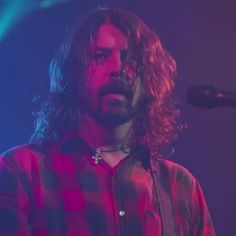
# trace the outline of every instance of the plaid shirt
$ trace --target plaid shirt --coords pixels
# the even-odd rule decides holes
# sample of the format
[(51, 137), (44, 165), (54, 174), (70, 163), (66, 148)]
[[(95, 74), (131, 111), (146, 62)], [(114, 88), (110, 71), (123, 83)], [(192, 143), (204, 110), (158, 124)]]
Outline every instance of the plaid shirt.
[[(12, 235), (59, 236), (119, 236), (161, 236), (163, 232), (163, 225), (159, 201), (156, 195), (157, 185), (162, 186), (161, 192), (170, 187), (170, 196), (173, 206), (172, 213), (176, 225), (174, 235), (211, 236), (215, 235), (204, 198), (201, 189), (193, 176), (184, 168), (172, 162), (165, 160), (157, 160), (151, 159), (151, 171), (145, 164), (139, 153), (133, 153), (119, 163), (116, 167), (112, 168), (101, 159), (96, 164), (88, 148), (77, 137), (68, 141), (58, 144), (35, 143), (18, 147), (4, 154), (0, 161), (0, 235), (8, 236)], [(158, 170), (159, 165), (164, 166), (164, 171), (168, 176), (168, 180), (156, 182), (154, 176)]]

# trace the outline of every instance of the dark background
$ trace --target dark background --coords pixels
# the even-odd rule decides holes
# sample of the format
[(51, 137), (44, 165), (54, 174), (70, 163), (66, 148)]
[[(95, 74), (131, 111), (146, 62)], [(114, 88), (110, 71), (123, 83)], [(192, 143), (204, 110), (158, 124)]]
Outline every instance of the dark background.
[(33, 121), (32, 112), (37, 106), (31, 102), (34, 97), (46, 94), (49, 85), (48, 72), (48, 66), (49, 62), (63, 38), (69, 26), (78, 18), (83, 18), (89, 11), (97, 6), (109, 6), (129, 9), (141, 16), (160, 36), (164, 45), (177, 61), (179, 69), (179, 78), (176, 93), (180, 100), (180, 106), (183, 110), (182, 121), (188, 124), (188, 129), (173, 145), (174, 151), (169, 158), (187, 167), (197, 178), (203, 187), (215, 227), (218, 235), (223, 236), (236, 235), (236, 190), (235, 186), (236, 176), (236, 108), (220, 108), (208, 110), (188, 105), (185, 99), (187, 87), (198, 84), (211, 84), (226, 90), (236, 91), (236, 2), (227, 0), (204, 1), (200, 0), (195, 1), (179, 0), (144, 0), (76, 1), (71, 0), (63, 4), (59, 4), (47, 9), (41, 9), (33, 11), (22, 18), (0, 43), (0, 152), (14, 146), (19, 145), (27, 142), (33, 127)]

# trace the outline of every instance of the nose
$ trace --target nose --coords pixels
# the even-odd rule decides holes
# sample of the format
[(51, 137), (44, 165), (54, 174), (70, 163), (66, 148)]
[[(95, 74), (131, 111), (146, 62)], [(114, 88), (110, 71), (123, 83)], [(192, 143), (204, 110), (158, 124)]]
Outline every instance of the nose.
[(117, 53), (113, 53), (115, 54), (111, 57), (110, 66), (110, 76), (111, 78), (115, 78), (115, 79), (120, 77), (122, 72), (123, 64), (122, 57), (121, 59), (121, 55), (118, 51)]
[(117, 52), (113, 52), (113, 56), (112, 54), (110, 64), (112, 70), (115, 71), (120, 71), (122, 66), (122, 62), (123, 64), (122, 60), (121, 53), (120, 51), (115, 51)]

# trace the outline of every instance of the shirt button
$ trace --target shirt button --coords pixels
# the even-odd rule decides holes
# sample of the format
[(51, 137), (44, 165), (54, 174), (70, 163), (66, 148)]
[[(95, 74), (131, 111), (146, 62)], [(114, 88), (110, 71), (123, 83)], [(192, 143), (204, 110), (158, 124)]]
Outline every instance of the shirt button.
[(124, 216), (125, 215), (125, 211), (124, 210), (120, 210), (119, 212), (119, 216)]

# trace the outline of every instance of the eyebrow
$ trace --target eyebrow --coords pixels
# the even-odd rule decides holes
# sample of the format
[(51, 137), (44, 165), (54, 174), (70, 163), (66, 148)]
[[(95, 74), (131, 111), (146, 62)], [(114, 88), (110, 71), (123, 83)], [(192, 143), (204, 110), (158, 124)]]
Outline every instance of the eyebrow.
[[(114, 48), (110, 47), (103, 47), (97, 46), (99, 47), (95, 47), (94, 50), (93, 48), (94, 52), (100, 51), (103, 52), (109, 52)], [(126, 53), (130, 50), (128, 49), (124, 49), (120, 51), (125, 52), (126, 52)]]
[(106, 52), (111, 50), (113, 48), (105, 47), (96, 47), (95, 46), (94, 51), (105, 51)]

